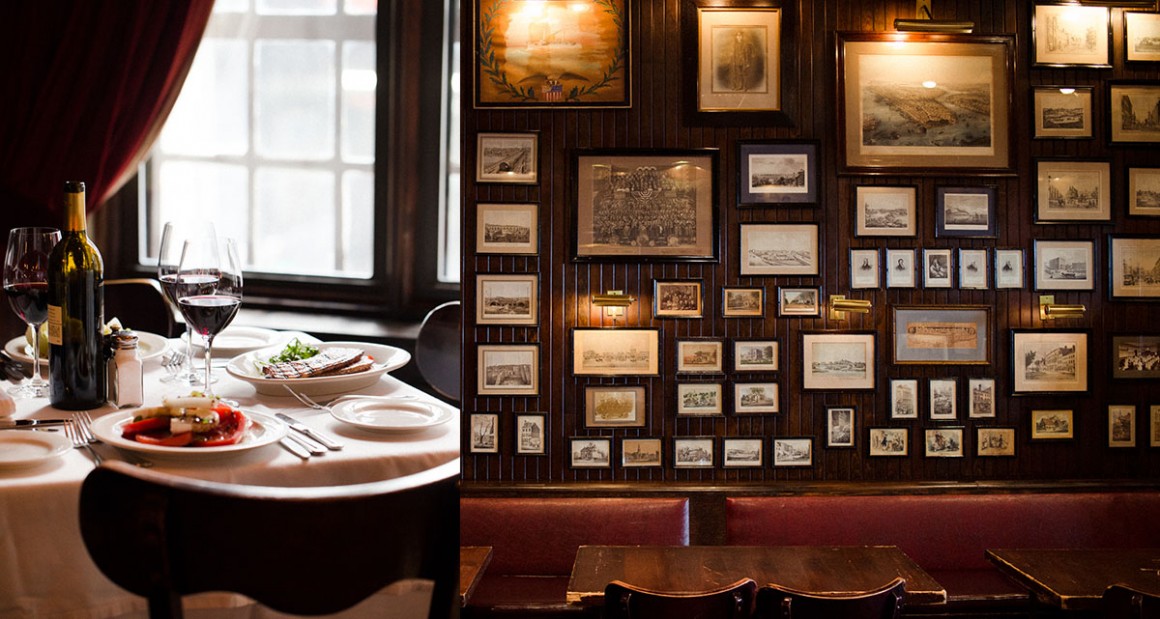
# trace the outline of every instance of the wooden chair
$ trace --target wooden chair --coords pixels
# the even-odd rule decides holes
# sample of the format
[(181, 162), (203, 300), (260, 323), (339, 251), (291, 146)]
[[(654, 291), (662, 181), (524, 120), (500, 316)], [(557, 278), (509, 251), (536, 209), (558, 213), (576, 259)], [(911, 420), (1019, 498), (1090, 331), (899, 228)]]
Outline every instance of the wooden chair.
[(176, 309), (166, 297), (158, 281), (150, 278), (132, 278), (128, 279), (109, 279), (104, 282), (105, 316), (106, 321), (116, 317), (128, 329), (153, 333), (167, 338), (177, 335), (178, 330), (177, 326)]
[(462, 334), (461, 323), (461, 305), (459, 301), (450, 301), (437, 306), (428, 313), (421, 324), (416, 341), (415, 360), (421, 375), (438, 394), (456, 403), (460, 401), (461, 345)]
[(408, 577), (435, 581), (428, 617), (439, 619), (458, 616), (458, 479), (461, 467), (458, 459), (438, 467), (402, 478), (357, 485), (302, 488), (250, 486), (194, 480), (131, 466), (123, 462), (107, 461), (88, 475), (82, 485), (79, 512), (82, 537), (90, 556), (104, 574), (122, 588), (147, 598), (150, 619), (182, 618), (182, 595), (219, 590), (243, 594), (277, 611), (309, 615), (338, 612), (355, 605), (391, 583)]
[(750, 618), (753, 613), (755, 595), (757, 588), (755, 581), (746, 578), (718, 589), (693, 593), (678, 593), (658, 591), (637, 587), (621, 581), (613, 581), (606, 586), (604, 597), (604, 619), (665, 619), (677, 617), (685, 619), (729, 619)]
[(1160, 619), (1160, 596), (1141, 591), (1121, 583), (1110, 585), (1104, 592), (1101, 603), (1102, 616), (1108, 619)]
[(773, 584), (762, 587), (757, 594), (756, 617), (770, 619), (897, 619), (902, 609), (906, 580), (899, 577), (880, 588), (856, 594), (827, 594), (797, 590)]

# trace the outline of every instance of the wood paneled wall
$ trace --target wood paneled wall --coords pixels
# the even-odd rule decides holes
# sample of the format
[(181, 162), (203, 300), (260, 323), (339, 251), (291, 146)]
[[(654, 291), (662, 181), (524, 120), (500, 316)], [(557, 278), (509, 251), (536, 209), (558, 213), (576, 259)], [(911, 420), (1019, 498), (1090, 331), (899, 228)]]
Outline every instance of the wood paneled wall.
[[(1112, 233), (1160, 233), (1160, 220), (1126, 217), (1126, 167), (1160, 165), (1160, 148), (1108, 144), (1108, 80), (1158, 80), (1158, 63), (1125, 64), (1122, 9), (1112, 9), (1114, 69), (1031, 68), (1032, 3), (1021, 0), (934, 0), (935, 18), (974, 21), (977, 34), (1014, 34), (1016, 45), (1013, 122), (1015, 174), (980, 178), (969, 174), (852, 176), (839, 174), (836, 69), (837, 31), (892, 31), (895, 17), (913, 17), (913, 0), (784, 0), (784, 54), (788, 55), (783, 88), (788, 124), (760, 116), (706, 121), (687, 112), (690, 47), (683, 18), (694, 7), (686, 0), (630, 0), (633, 102), (630, 109), (472, 109), (474, 2), (464, 2), (463, 25), (463, 286), (465, 337), (463, 372), (464, 480), (469, 482), (540, 483), (628, 482), (729, 484), (742, 482), (1129, 479), (1160, 476), (1160, 448), (1149, 447), (1148, 407), (1160, 404), (1160, 381), (1110, 381), (1110, 336), (1119, 333), (1159, 333), (1160, 304), (1109, 301), (1107, 291), (1107, 234)], [(712, 263), (572, 262), (573, 151), (590, 148), (719, 148), (720, 261)], [(1094, 291), (1055, 293), (1058, 302), (1086, 304), (1087, 316), (1060, 325), (1090, 331), (1090, 391), (1070, 396), (1012, 396), (1010, 328), (1043, 328), (1031, 275), (1033, 239), (1095, 239), (1097, 267)], [(739, 338), (777, 338), (781, 348), (781, 412), (772, 415), (734, 416), (728, 409), (733, 378), (724, 377), (727, 414), (720, 418), (677, 418), (676, 411), (675, 340), (694, 337)], [(1022, 290), (923, 289), (850, 290), (848, 258), (850, 248), (963, 248), (1023, 248), (1028, 270)], [(891, 306), (902, 304), (980, 304), (994, 307), (992, 363), (984, 366), (893, 365), (889, 363)], [(637, 298), (623, 324), (661, 330), (661, 376), (594, 379), (571, 374), (571, 332), (574, 327), (608, 326), (588, 298), (618, 288)], [(820, 142), (821, 174), (819, 203), (807, 206), (736, 207), (737, 142), (752, 139), (808, 139)], [(1034, 224), (1035, 160), (1042, 157), (1108, 160), (1113, 170), (1113, 222), (1088, 225)], [(873, 330), (877, 335), (876, 390), (866, 392), (802, 392), (801, 332), (817, 330)], [(815, 222), (820, 226), (821, 268), (819, 277), (742, 277), (739, 273), (739, 224), (745, 222)], [(1034, 140), (1031, 134), (1031, 86), (1041, 84), (1094, 86), (1095, 138), (1086, 140)], [(535, 257), (476, 255), (474, 245), (477, 203), (532, 202), (540, 204), (540, 249)], [(998, 192), (998, 239), (937, 239), (934, 234), (935, 187), (952, 184), (994, 185)], [(533, 187), (474, 183), (476, 134), (533, 130), (539, 134), (540, 182)], [(541, 351), (539, 396), (480, 397), (477, 393), (476, 343), (536, 343)], [(918, 238), (856, 238), (853, 234), (856, 185), (914, 185), (918, 193)], [(475, 325), (476, 274), (531, 273), (541, 278), (538, 327)], [(719, 440), (714, 469), (673, 469), (673, 437), (764, 437), (766, 466), (759, 469), (722, 469)], [(587, 429), (583, 418), (585, 385), (646, 385), (648, 414), (644, 429)], [(774, 300), (780, 286), (820, 286), (823, 295), (844, 294), (873, 301), (873, 313), (836, 322), (825, 318), (778, 318)], [(652, 316), (653, 280), (690, 278), (704, 283), (704, 319), (657, 319)], [(1030, 411), (1043, 408), (1075, 410), (1074, 441), (1030, 441)], [(768, 301), (763, 318), (721, 318), (722, 286), (764, 286)], [(515, 456), (515, 414), (540, 411), (547, 415), (547, 455)], [(586, 436), (613, 437), (612, 467), (580, 470), (569, 465), (569, 438)], [(958, 378), (959, 418), (955, 423), (929, 421), (926, 380), (937, 377)], [(932, 458), (923, 456), (923, 429), (940, 425), (964, 427), (965, 458)], [(856, 448), (825, 448), (825, 407), (850, 405), (856, 409)], [(903, 458), (868, 457), (867, 427), (901, 427), (910, 429), (910, 455)], [(806, 468), (773, 468), (770, 437), (813, 437), (813, 466)], [(620, 442), (626, 436), (663, 439), (663, 468), (622, 468)], [(920, 419), (890, 420), (889, 379), (914, 377), (920, 381)], [(965, 395), (968, 378), (995, 378), (998, 415), (993, 419), (967, 419)], [(975, 429), (981, 425), (1016, 428), (1016, 457), (976, 457)], [(1137, 447), (1108, 448), (1108, 404), (1137, 406)], [(499, 453), (470, 453), (468, 414), (499, 414)]]

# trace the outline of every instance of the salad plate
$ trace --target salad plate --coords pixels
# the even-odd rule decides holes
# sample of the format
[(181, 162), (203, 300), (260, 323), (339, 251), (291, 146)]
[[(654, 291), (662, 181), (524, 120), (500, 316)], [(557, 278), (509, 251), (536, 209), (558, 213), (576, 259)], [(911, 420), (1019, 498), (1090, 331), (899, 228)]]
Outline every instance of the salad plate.
[[(140, 358), (144, 362), (160, 358), (164, 353), (168, 345), (166, 338), (157, 334), (141, 331), (134, 331), (138, 336), (138, 349)], [(7, 353), (20, 362), (27, 363), (32, 362), (32, 346), (23, 335), (8, 341), (4, 348)], [(47, 357), (42, 357), (38, 360), (41, 365), (47, 365)]]
[(448, 422), (454, 417), (454, 412), (447, 407), (436, 403), (406, 401), (390, 398), (367, 397), (346, 399), (330, 407), (331, 415), (338, 420), (370, 431), (390, 433), (408, 433), (421, 431)]
[[(216, 336), (213, 343), (213, 352), (223, 358), (232, 357), (247, 352), (279, 343), (286, 335), (281, 332), (261, 327), (229, 326)], [(204, 339), (196, 336), (193, 340), (193, 348), (204, 352)], [(188, 333), (183, 333), (181, 337), (183, 341), (188, 337)]]
[(375, 361), (369, 370), (353, 374), (284, 379), (266, 377), (261, 370), (261, 365), (280, 353), (283, 346), (270, 347), (242, 354), (231, 359), (225, 368), (230, 375), (253, 385), (259, 394), (274, 396), (291, 397), (285, 387), (289, 387), (296, 392), (312, 396), (322, 396), (346, 393), (372, 385), (377, 382), (383, 374), (403, 367), (410, 361), (411, 355), (407, 351), (393, 346), (355, 342), (324, 342), (313, 345), (322, 351), (332, 348), (360, 348)]
[(287, 426), (279, 420), (266, 414), (242, 410), (250, 422), (243, 439), (236, 444), (207, 447), (173, 446), (154, 445), (123, 438), (122, 427), (133, 420), (137, 413), (135, 409), (107, 414), (95, 419), (92, 425), (93, 434), (102, 441), (117, 448), (141, 453), (150, 457), (160, 457), (180, 459), (216, 459), (245, 452), (275, 443), (284, 437), (288, 430)]
[(40, 432), (20, 430), (0, 433), (0, 469), (14, 469), (34, 466), (52, 458), (57, 457), (69, 450), (73, 446), (68, 438), (62, 434), (53, 432)]

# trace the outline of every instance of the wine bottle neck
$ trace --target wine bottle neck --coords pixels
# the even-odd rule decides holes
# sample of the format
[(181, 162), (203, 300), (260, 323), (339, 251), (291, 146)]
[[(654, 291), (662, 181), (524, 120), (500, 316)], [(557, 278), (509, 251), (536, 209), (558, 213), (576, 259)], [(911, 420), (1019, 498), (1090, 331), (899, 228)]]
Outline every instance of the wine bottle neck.
[(65, 227), (67, 231), (85, 233), (87, 229), (85, 207), (85, 193), (82, 191), (78, 192), (66, 192), (64, 197), (66, 216)]

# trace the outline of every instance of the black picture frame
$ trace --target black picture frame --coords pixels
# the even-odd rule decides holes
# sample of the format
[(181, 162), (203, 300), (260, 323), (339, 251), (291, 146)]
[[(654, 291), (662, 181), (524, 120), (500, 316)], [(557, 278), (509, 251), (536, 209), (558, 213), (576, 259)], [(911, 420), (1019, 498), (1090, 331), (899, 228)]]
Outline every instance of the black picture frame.
[(936, 196), (935, 219), (935, 236), (940, 238), (945, 237), (977, 238), (994, 238), (998, 237), (996, 212), (997, 188), (993, 186), (937, 186), (935, 192)]
[(738, 174), (737, 197), (737, 206), (747, 206), (777, 204), (813, 204), (818, 201), (819, 189), (819, 143), (814, 141), (768, 140), (746, 140), (738, 142), (737, 159)]

